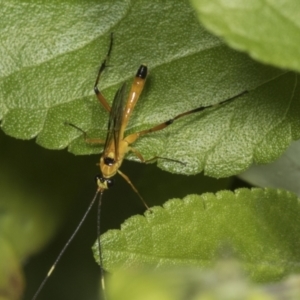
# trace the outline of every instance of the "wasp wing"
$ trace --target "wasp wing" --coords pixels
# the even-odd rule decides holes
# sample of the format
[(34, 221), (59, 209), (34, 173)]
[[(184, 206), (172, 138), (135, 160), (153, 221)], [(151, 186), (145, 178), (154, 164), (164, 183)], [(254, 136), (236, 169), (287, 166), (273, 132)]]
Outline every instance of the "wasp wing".
[(119, 146), (119, 142), (120, 136), (119, 136), (124, 112), (125, 104), (125, 98), (126, 84), (124, 83), (121, 87), (116, 93), (113, 101), (110, 113), (108, 124), (108, 132), (106, 138), (104, 150), (105, 153), (107, 148), (112, 144), (112, 139), (114, 142), (115, 154), (115, 158), (118, 158), (119, 152), (118, 153)]

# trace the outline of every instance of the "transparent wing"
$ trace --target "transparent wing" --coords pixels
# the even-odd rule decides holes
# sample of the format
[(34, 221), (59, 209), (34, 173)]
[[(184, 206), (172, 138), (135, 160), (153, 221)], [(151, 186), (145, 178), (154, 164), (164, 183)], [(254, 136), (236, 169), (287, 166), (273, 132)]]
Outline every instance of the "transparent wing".
[(108, 125), (108, 132), (106, 138), (104, 150), (105, 153), (108, 146), (111, 145), (112, 139), (114, 140), (115, 150), (115, 156), (117, 159), (119, 152), (118, 154), (119, 144), (119, 135), (122, 122), (125, 104), (125, 98), (126, 84), (124, 83), (121, 87), (116, 93), (113, 101), (109, 118)]

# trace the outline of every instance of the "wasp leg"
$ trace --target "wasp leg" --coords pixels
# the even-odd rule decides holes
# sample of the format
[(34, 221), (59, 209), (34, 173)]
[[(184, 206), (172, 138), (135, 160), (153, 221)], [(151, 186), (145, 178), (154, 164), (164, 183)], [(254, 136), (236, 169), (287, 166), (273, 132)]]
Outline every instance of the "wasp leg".
[(99, 101), (105, 109), (109, 112), (111, 111), (111, 108), (107, 101), (103, 95), (100, 91), (98, 87), (101, 75), (107, 66), (107, 63), (109, 59), (113, 44), (113, 33), (111, 33), (109, 49), (108, 50), (106, 57), (103, 61), (99, 69), (99, 70), (94, 86), (94, 91)]
[(127, 144), (131, 144), (136, 141), (139, 137), (153, 132), (162, 130), (163, 129), (172, 124), (176, 120), (188, 115), (198, 112), (202, 111), (209, 108), (216, 107), (231, 101), (247, 93), (248, 93), (248, 91), (244, 91), (234, 96), (220, 102), (216, 104), (208, 106), (202, 106), (195, 109), (190, 110), (186, 112), (179, 114), (173, 118), (168, 120), (168, 121), (161, 123), (151, 128), (134, 133), (126, 137), (125, 140), (129, 143)]
[(93, 138), (94, 139), (90, 138), (89, 137), (88, 139), (87, 134), (84, 130), (77, 126), (73, 124), (68, 122), (64, 122), (64, 124), (72, 127), (83, 133), (83, 136), (86, 143), (91, 144), (105, 144), (105, 140)]
[(151, 210), (145, 201), (136, 188), (131, 181), (128, 176), (119, 170), (117, 172), (124, 178), (127, 183), (131, 186), (134, 191), (139, 197), (143, 203), (146, 208), (146, 209), (151, 211)]
[(140, 160), (141, 162), (146, 164), (157, 161), (157, 159), (161, 159), (173, 162), (179, 163), (183, 165), (185, 165), (187, 164), (181, 161), (164, 157), (158, 156), (154, 156), (153, 158), (145, 160), (141, 153), (139, 151), (132, 147), (130, 147), (129, 150), (135, 154)]

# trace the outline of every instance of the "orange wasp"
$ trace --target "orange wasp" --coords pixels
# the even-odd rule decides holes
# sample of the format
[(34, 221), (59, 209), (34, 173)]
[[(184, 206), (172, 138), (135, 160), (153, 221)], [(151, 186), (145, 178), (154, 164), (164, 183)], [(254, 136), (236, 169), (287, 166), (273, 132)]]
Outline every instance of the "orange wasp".
[[(94, 86), (95, 94), (102, 105), (109, 113), (108, 130), (107, 135), (105, 140), (88, 138), (86, 132), (72, 123), (64, 123), (75, 128), (83, 133), (85, 141), (90, 144), (104, 144), (104, 149), (100, 158), (100, 163), (99, 163), (101, 174), (96, 176), (97, 188), (96, 193), (82, 219), (58, 256), (47, 275), (32, 299), (35, 300), (60, 259), (81, 226), (97, 198), (99, 195), (99, 200), (98, 215), (100, 216), (101, 201), (104, 191), (113, 186), (114, 182), (113, 177), (118, 173), (125, 179), (142, 201), (147, 209), (150, 210), (145, 201), (127, 175), (119, 170), (125, 157), (128, 152), (132, 152), (138, 157), (141, 162), (146, 163), (159, 159), (164, 159), (183, 164), (185, 163), (172, 159), (156, 156), (149, 160), (145, 160), (139, 151), (131, 146), (136, 140), (142, 136), (153, 132), (162, 130), (178, 119), (196, 112), (228, 102), (238, 97), (247, 92), (245, 91), (227, 99), (214, 105), (199, 107), (180, 114), (151, 128), (134, 133), (125, 136), (125, 131), (134, 108), (144, 88), (148, 72), (147, 66), (143, 64), (139, 67), (136, 74), (127, 97), (125, 97), (126, 86), (125, 82), (116, 93), (111, 107), (101, 92), (98, 87), (101, 75), (106, 68), (111, 53), (113, 42), (113, 36), (111, 33), (110, 45), (106, 57), (100, 67)], [(98, 219), (98, 224), (97, 228), (98, 234), (97, 238), (99, 255), (102, 287), (103, 292), (105, 290), (103, 269), (102, 268), (102, 257), (100, 241), (100, 223)]]
[(173, 159), (156, 156), (148, 160), (144, 159), (140, 152), (131, 146), (137, 139), (144, 135), (161, 130), (172, 124), (176, 120), (183, 117), (203, 110), (207, 108), (213, 107), (235, 99), (245, 93), (245, 91), (227, 99), (217, 104), (208, 106), (202, 106), (177, 115), (175, 117), (148, 129), (144, 130), (125, 136), (125, 131), (134, 108), (144, 88), (148, 72), (147, 66), (143, 64), (139, 67), (136, 74), (127, 98), (125, 96), (126, 85), (125, 82), (116, 93), (111, 107), (98, 88), (100, 77), (106, 66), (112, 47), (113, 39), (111, 34), (111, 40), (109, 49), (106, 58), (102, 63), (94, 86), (95, 93), (102, 106), (110, 113), (108, 125), (108, 133), (105, 141), (97, 139), (88, 139), (85, 132), (76, 126), (69, 123), (72, 126), (83, 132), (86, 143), (104, 144), (104, 149), (99, 164), (102, 175), (96, 177), (99, 192), (102, 193), (113, 185), (114, 181), (112, 177), (117, 173), (121, 175), (138, 195), (143, 202), (146, 208), (149, 209), (146, 203), (127, 175), (120, 171), (120, 168), (124, 158), (128, 152), (133, 152), (139, 159), (143, 163), (147, 163), (159, 159), (163, 159), (183, 164), (185, 163)]

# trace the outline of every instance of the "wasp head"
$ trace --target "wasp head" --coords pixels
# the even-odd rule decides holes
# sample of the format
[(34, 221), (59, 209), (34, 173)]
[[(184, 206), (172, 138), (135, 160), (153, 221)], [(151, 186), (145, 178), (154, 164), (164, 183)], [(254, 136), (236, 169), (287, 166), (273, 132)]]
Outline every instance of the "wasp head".
[(100, 175), (97, 175), (95, 178), (95, 180), (98, 186), (99, 190), (103, 190), (108, 189), (114, 185), (114, 179), (110, 178), (106, 178)]

